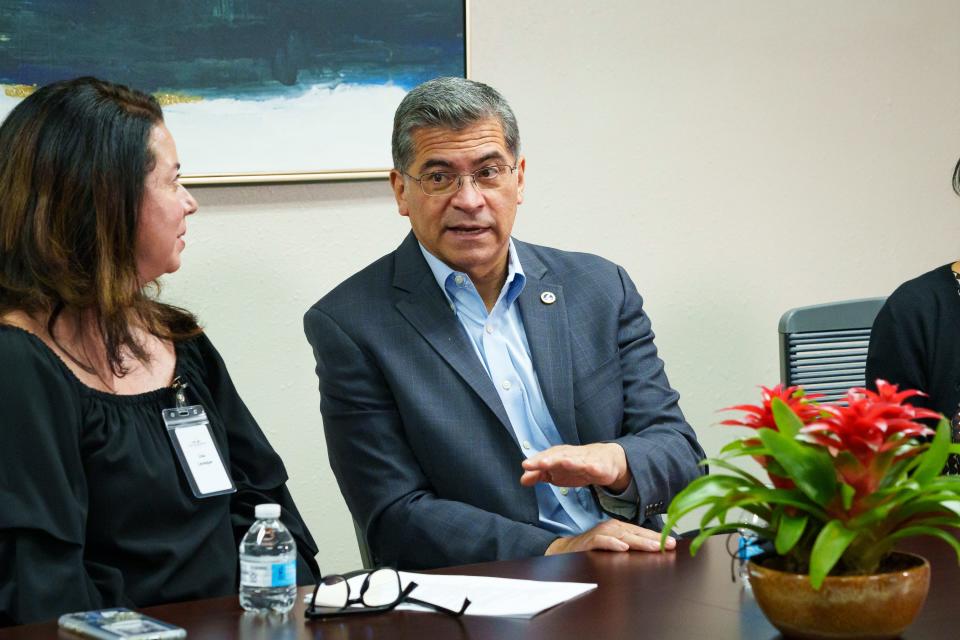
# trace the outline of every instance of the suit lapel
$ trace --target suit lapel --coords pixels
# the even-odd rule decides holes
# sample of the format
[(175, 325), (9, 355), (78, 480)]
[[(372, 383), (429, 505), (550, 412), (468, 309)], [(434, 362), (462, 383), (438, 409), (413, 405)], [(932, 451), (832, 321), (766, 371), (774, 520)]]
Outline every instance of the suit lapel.
[(410, 293), (396, 303), (397, 309), (443, 359), (451, 366), (497, 417), (516, 442), (516, 436), (511, 426), (505, 410), (493, 384), (476, 355), (475, 351), (422, 255), (415, 237), (411, 232), (396, 253), (394, 286)]
[[(551, 282), (546, 267), (530, 250), (525, 244), (514, 240), (527, 281), (517, 300), (531, 352), (531, 356), (544, 398), (564, 443), (575, 445), (580, 444), (574, 418), (573, 390), (569, 327), (563, 288), (559, 283)], [(544, 303), (541, 296), (546, 293), (552, 293), (556, 300), (550, 304)]]

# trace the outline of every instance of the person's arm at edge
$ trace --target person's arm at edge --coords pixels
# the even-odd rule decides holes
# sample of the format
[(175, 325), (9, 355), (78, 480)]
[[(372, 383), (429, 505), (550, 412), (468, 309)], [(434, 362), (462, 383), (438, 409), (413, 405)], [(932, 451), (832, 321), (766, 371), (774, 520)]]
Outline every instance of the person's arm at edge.
[(254, 515), (255, 505), (263, 503), (275, 503), (281, 505), (281, 519), (294, 537), (297, 547), (297, 582), (301, 585), (314, 584), (321, 574), (315, 557), (318, 549), (286, 485), (288, 478), (283, 462), (270, 443), (238, 393), (221, 356), (206, 335), (196, 338), (205, 364), (206, 384), (227, 431), (231, 457), (229, 463), (231, 475), (238, 490), (231, 497), (231, 521), (237, 544), (255, 520)]
[(706, 471), (699, 463), (705, 456), (694, 431), (687, 422), (679, 407), (679, 394), (669, 385), (662, 360), (658, 357), (650, 321), (643, 309), (643, 301), (633, 282), (622, 268), (618, 267), (624, 297), (620, 317), (618, 341), (623, 375), (624, 397), (623, 435), (613, 441), (623, 447), (633, 484), (636, 489), (638, 510), (636, 521), (642, 523), (665, 511), (673, 497), (693, 480)]

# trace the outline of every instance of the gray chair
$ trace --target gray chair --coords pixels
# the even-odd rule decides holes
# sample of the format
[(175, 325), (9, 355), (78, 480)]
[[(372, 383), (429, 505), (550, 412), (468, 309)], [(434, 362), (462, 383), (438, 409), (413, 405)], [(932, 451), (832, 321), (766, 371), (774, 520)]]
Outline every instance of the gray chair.
[(362, 531), (358, 524), (355, 520), (352, 520), (363, 567), (364, 569), (368, 570), (375, 567), (375, 563), (370, 549), (365, 539)]
[(820, 393), (824, 395), (823, 401), (835, 401), (844, 397), (847, 388), (865, 385), (865, 366), (872, 325), (886, 298), (878, 297), (815, 305), (792, 309), (783, 314), (779, 323), (781, 382), (785, 385), (801, 385), (810, 393)]

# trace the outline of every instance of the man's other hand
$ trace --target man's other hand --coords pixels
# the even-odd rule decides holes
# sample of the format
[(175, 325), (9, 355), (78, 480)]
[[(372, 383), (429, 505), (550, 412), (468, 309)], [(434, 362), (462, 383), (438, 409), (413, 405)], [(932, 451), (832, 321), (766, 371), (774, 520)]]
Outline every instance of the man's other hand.
[[(625, 522), (614, 520), (607, 520), (582, 534), (570, 537), (561, 537), (552, 542), (543, 555), (550, 555), (591, 550), (626, 551), (632, 550), (653, 552), (660, 551), (660, 533)], [(666, 537), (665, 550), (672, 550), (676, 548), (676, 540), (672, 537)]]
[(539, 482), (544, 482), (563, 487), (575, 487), (593, 485), (603, 487), (612, 493), (620, 493), (628, 487), (632, 479), (626, 459), (624, 449), (617, 443), (595, 443), (581, 446), (561, 445), (549, 448), (523, 461), (522, 466), (524, 470), (519, 482), (524, 486), (532, 486)]

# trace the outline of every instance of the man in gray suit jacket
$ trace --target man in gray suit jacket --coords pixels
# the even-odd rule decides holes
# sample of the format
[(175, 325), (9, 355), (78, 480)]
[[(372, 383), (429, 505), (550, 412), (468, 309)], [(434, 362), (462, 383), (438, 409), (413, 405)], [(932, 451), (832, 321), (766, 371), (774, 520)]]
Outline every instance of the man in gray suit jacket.
[(413, 230), (398, 248), (345, 281), (308, 310), (303, 323), (316, 358), (324, 428), (331, 465), (350, 510), (362, 530), (378, 563), (413, 569), (590, 549), (655, 551), (659, 548), (660, 515), (674, 495), (701, 472), (702, 450), (678, 407), (678, 394), (669, 386), (638, 291), (623, 269), (599, 257), (532, 245), (510, 238), (517, 208), (523, 197), (525, 160), (520, 154), (517, 122), (507, 102), (489, 86), (460, 78), (441, 78), (418, 86), (405, 97), (394, 118), (392, 184), (400, 214), (409, 217)]

